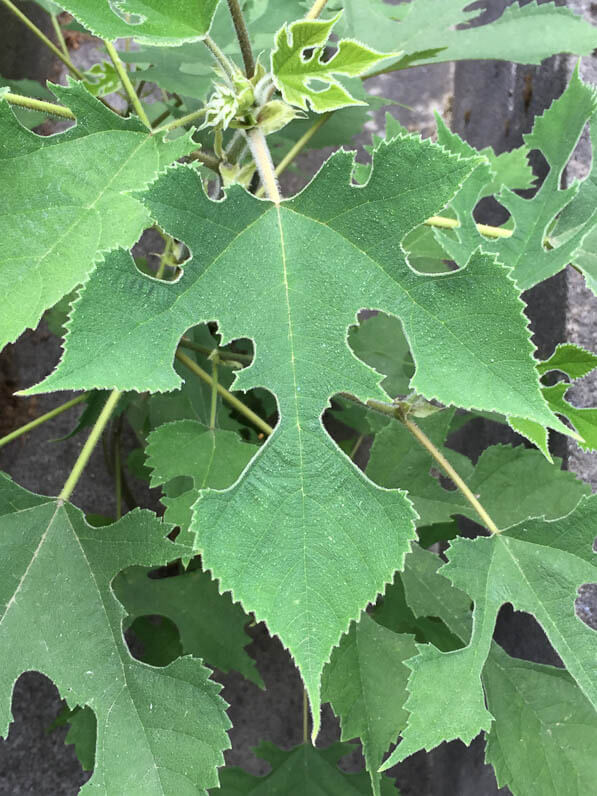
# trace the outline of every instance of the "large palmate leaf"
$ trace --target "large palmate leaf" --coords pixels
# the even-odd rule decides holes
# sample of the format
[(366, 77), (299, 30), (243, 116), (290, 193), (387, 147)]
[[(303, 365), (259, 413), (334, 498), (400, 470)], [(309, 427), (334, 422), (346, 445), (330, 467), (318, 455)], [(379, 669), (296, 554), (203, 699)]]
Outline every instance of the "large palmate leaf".
[[(351, 105), (364, 104), (348, 93), (338, 81), (334, 75), (356, 77), (372, 69), (394, 53), (378, 53), (352, 40), (342, 40), (337, 43), (337, 52), (330, 58), (323, 60), (325, 46), (333, 28), (338, 20), (339, 15), (328, 21), (316, 20), (300, 20), (280, 29), (275, 38), (276, 46), (271, 55), (271, 70), (276, 84), (286, 102), (306, 110), (310, 108), (319, 113), (329, 112)], [(324, 84), (324, 88), (314, 87), (313, 83)]]
[[(554, 667), (511, 658), (496, 643), (492, 643), (482, 678), (488, 708), (493, 717), (491, 729), (487, 736), (486, 761), (494, 766), (499, 786), (507, 785), (516, 796), (536, 796), (537, 792), (551, 796), (568, 793), (572, 796), (581, 796), (590, 791), (597, 775), (597, 760), (593, 752), (597, 738), (597, 713), (567, 672)], [(404, 584), (409, 604), (420, 621), (428, 615), (441, 618), (465, 644), (469, 639), (471, 627), (470, 599), (437, 571), (442, 562), (438, 556), (415, 547), (407, 559), (404, 573), (400, 577)], [(445, 688), (451, 691), (454, 686), (446, 681)], [(459, 683), (459, 687), (464, 691), (469, 683)]]
[[(213, 793), (223, 796), (241, 796), (246, 793), (255, 796), (304, 796), (365, 796), (371, 793), (369, 780), (364, 772), (357, 774), (346, 774), (338, 768), (338, 760), (355, 749), (350, 744), (337, 743), (325, 749), (316, 749), (308, 744), (296, 747), (288, 751), (282, 750), (268, 742), (262, 742), (255, 750), (256, 755), (270, 763), (272, 770), (267, 776), (256, 777), (239, 768), (226, 768), (221, 775), (222, 786)], [(386, 777), (381, 779), (383, 796), (395, 796), (397, 792), (392, 781)]]
[[(157, 181), (144, 199), (160, 226), (187, 244), (194, 255), (178, 283), (163, 283), (143, 277), (125, 252), (112, 253), (88, 284), (71, 320), (65, 353), (59, 369), (33, 391), (104, 383), (141, 390), (171, 390), (181, 382), (169, 364), (182, 331), (202, 320), (218, 319), (223, 340), (246, 336), (255, 340), (255, 362), (236, 376), (235, 389), (268, 386), (276, 395), (281, 419), (277, 429), (234, 487), (223, 492), (206, 491), (196, 507), (196, 547), (206, 568), (281, 639), (294, 656), (306, 684), (314, 709), (314, 733), (319, 727), (319, 678), (331, 650), (347, 627), (399, 569), (413, 533), (414, 512), (404, 495), (375, 487), (336, 448), (323, 429), (320, 417), (331, 395), (347, 391), (362, 399), (384, 396), (375, 373), (356, 359), (346, 344), (346, 330), (362, 307), (378, 307), (401, 317), (417, 368), (411, 387), (439, 401), (512, 413), (567, 430), (548, 410), (541, 396), (519, 295), (507, 273), (492, 257), (478, 253), (464, 270), (438, 277), (421, 276), (409, 268), (398, 246), (404, 235), (449, 200), (472, 165), (417, 137), (404, 135), (380, 146), (371, 178), (365, 187), (351, 187), (352, 155), (341, 151), (330, 159), (307, 189), (278, 208), (235, 188), (224, 203), (209, 201), (194, 168), (178, 166)], [(475, 373), (475, 380), (464, 384), (461, 373)], [(145, 346), (151, 328), (151, 353)], [(320, 337), (324, 317), (327, 331)]]
[[(421, 647), (419, 655), (406, 663), (412, 670), (408, 685), (411, 695), (405, 706), (411, 713), (402, 741), (383, 767), (388, 767), (422, 748), (430, 749), (445, 740), (460, 738), (467, 744), (482, 730), (490, 731), (493, 716), (485, 706), (481, 677), (489, 653), (497, 614), (502, 604), (508, 602), (517, 610), (524, 610), (537, 618), (566, 667), (593, 708), (597, 709), (597, 664), (595, 632), (575, 615), (575, 600), (579, 586), (597, 580), (597, 570), (593, 549), (597, 511), (597, 497), (584, 500), (571, 514), (558, 521), (529, 520), (499, 535), (472, 540), (460, 539), (450, 543), (449, 562), (442, 570), (455, 586), (469, 593), (475, 605), (472, 635), (466, 648), (448, 653), (442, 653), (430, 647)], [(431, 692), (439, 693), (442, 699), (431, 700)], [(457, 693), (449, 684), (461, 684)]]
[[(60, 501), (33, 495), (0, 475), (0, 606), (0, 643), (2, 655), (0, 726), (5, 734), (11, 718), (10, 703), (14, 682), (23, 671), (36, 670), (49, 676), (72, 705), (89, 706), (95, 713), (97, 728), (94, 775), (83, 790), (105, 794), (142, 792), (146, 794), (197, 793), (218, 783), (216, 768), (224, 762), (222, 752), (228, 745), (226, 730), (229, 726), (218, 685), (208, 680), (209, 671), (189, 655), (160, 670), (133, 660), (122, 638), (123, 610), (110, 589), (111, 580), (122, 568), (134, 565), (160, 565), (180, 555), (182, 548), (163, 538), (167, 529), (150, 512), (134, 511), (112, 526), (97, 529), (88, 526), (79, 510)], [(186, 711), (177, 711), (182, 700)]]
[(383, 51), (402, 50), (407, 54), (397, 65), (397, 69), (409, 65), (414, 61), (419, 64), (468, 59), (499, 59), (528, 64), (538, 64), (547, 57), (562, 51), (588, 56), (597, 45), (597, 30), (579, 16), (564, 8), (532, 2), (521, 7), (516, 3), (508, 6), (500, 17), (491, 24), (478, 27), (458, 27), (464, 23), (470, 22), (479, 16), (479, 8), (470, 8), (471, 4), (463, 0), (414, 0), (405, 9), (398, 7), (399, 22), (387, 19), (391, 14), (383, 0), (343, 0), (348, 33)]
[(220, 595), (216, 584), (207, 573), (197, 569), (179, 575), (162, 578), (149, 578), (149, 569), (133, 567), (120, 574), (114, 582), (114, 592), (131, 617), (158, 615), (168, 618), (177, 625), (184, 654), (191, 654), (224, 671), (236, 670), (258, 685), (264, 685), (251, 657), (247, 653), (244, 647), (252, 641), (243, 630), (249, 619), (239, 606), (232, 603), (228, 594)]
[(119, 246), (132, 246), (148, 223), (148, 213), (141, 203), (126, 192), (146, 186), (170, 162), (192, 150), (195, 146), (188, 136), (167, 143), (159, 136), (152, 136), (138, 120), (121, 118), (95, 99), (78, 83), (69, 87), (53, 86), (53, 91), (77, 116), (77, 125), (63, 133), (47, 137), (39, 136), (20, 126), (6, 102), (0, 101), (0, 181), (3, 187), (3, 209), (0, 221), (0, 290), (4, 299), (4, 309), (0, 316), (0, 348), (16, 339), (25, 328), (35, 327), (45, 310), (86, 279), (103, 254)]
[(91, 32), (98, 37), (110, 40), (130, 37), (144, 43), (168, 46), (203, 39), (208, 33), (219, 0), (133, 0), (61, 0), (61, 5)]
[(334, 711), (340, 718), (342, 730), (342, 740), (348, 741), (359, 736), (361, 740), (366, 763), (375, 796), (380, 795), (381, 777), (377, 771), (388, 748), (406, 723), (407, 714), (403, 707), (407, 697), (406, 684), (409, 672), (403, 661), (417, 652), (412, 636), (396, 633), (378, 624), (364, 612), (359, 621), (351, 626), (350, 630), (333, 653), (330, 662), (324, 671), (322, 694), (324, 700), (330, 702)]

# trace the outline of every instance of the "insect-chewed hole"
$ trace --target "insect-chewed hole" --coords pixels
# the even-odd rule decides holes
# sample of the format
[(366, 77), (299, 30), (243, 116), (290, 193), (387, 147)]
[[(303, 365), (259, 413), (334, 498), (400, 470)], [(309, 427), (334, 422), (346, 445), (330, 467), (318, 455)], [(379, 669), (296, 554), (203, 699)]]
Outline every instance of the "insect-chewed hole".
[(176, 282), (183, 273), (185, 263), (190, 259), (190, 253), (185, 244), (173, 238), (156, 226), (144, 231), (139, 240), (132, 249), (132, 254), (136, 267), (141, 274), (169, 282)]
[(178, 627), (171, 619), (160, 615), (143, 615), (133, 619), (125, 632), (125, 638), (130, 652), (136, 659), (153, 666), (160, 667), (166, 666), (183, 654), (183, 650)]

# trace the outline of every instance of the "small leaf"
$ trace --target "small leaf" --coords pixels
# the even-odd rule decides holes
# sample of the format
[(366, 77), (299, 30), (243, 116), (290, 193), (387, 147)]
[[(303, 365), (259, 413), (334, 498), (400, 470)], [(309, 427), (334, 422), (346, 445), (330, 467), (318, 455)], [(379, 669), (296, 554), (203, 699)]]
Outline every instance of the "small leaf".
[[(339, 19), (338, 15), (329, 21), (313, 20), (299, 20), (280, 29), (276, 35), (276, 46), (271, 55), (271, 66), (275, 82), (286, 102), (306, 110), (310, 107), (317, 113), (328, 112), (351, 105), (365, 104), (350, 95), (336, 79), (334, 75), (357, 77), (374, 68), (385, 59), (396, 55), (396, 53), (381, 53), (366, 47), (356, 41), (344, 39), (338, 42), (336, 53), (327, 60), (323, 60), (325, 47), (333, 27)], [(318, 89), (313, 83), (325, 84), (325, 88)]]
[(576, 440), (578, 445), (584, 450), (597, 450), (597, 408), (578, 408), (565, 399), (566, 392), (570, 389), (570, 385), (564, 382), (560, 382), (555, 385), (543, 389), (543, 394), (553, 411), (569, 419), (582, 438)]

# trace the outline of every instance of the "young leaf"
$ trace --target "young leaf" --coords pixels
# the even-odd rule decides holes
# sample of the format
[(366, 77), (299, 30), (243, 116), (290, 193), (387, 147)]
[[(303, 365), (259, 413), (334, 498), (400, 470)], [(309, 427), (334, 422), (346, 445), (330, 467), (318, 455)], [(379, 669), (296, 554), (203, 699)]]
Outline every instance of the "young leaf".
[(322, 699), (330, 702), (335, 713), (340, 718), (342, 730), (342, 741), (360, 737), (374, 795), (379, 796), (381, 779), (377, 771), (387, 749), (406, 724), (407, 714), (403, 707), (407, 697), (406, 684), (409, 673), (403, 662), (417, 652), (412, 636), (395, 633), (378, 624), (364, 612), (359, 621), (353, 624), (336, 649), (324, 671), (322, 686)]
[(472, 59), (498, 59), (527, 64), (538, 64), (551, 55), (562, 52), (589, 55), (597, 45), (597, 31), (591, 24), (569, 10), (546, 3), (531, 2), (521, 7), (517, 4), (509, 5), (499, 19), (488, 25), (471, 27), (462, 25), (479, 17), (479, 8), (468, 10), (471, 4), (463, 0), (413, 0), (404, 12), (399, 6), (400, 21), (393, 22), (387, 19), (388, 11), (383, 0), (343, 0), (348, 25), (347, 34), (360, 36), (366, 43), (383, 50), (401, 49), (407, 54), (397, 65), (397, 69), (415, 63), (419, 64)]
[[(382, 767), (387, 768), (421, 748), (430, 749), (445, 740), (460, 738), (467, 744), (482, 730), (489, 731), (493, 718), (484, 703), (481, 675), (488, 655), (497, 614), (502, 604), (508, 602), (516, 609), (533, 614), (541, 624), (550, 641), (589, 702), (597, 709), (597, 680), (595, 676), (595, 632), (576, 617), (574, 601), (579, 587), (595, 580), (597, 572), (592, 549), (597, 508), (597, 498), (591, 497), (583, 501), (571, 514), (557, 521), (530, 520), (499, 535), (471, 540), (460, 539), (452, 542), (448, 556), (450, 561), (441, 570), (457, 588), (465, 590), (475, 602), (473, 630), (468, 646), (454, 652), (442, 653), (429, 647), (420, 648), (420, 654), (406, 663), (412, 670), (408, 685), (410, 696), (406, 706), (411, 715), (401, 743)], [(457, 693), (449, 685), (456, 682), (461, 686)]]
[[(299, 20), (280, 29), (275, 37), (276, 46), (271, 55), (271, 68), (276, 85), (281, 92), (285, 101), (306, 111), (309, 107), (318, 114), (328, 112), (351, 105), (366, 104), (351, 96), (333, 75), (356, 77), (370, 70), (383, 61), (397, 53), (383, 53), (370, 49), (355, 41), (344, 39), (337, 43), (337, 52), (327, 60), (323, 60), (324, 50), (332, 29), (340, 17), (338, 15), (330, 20)], [(318, 88), (314, 83), (325, 84), (325, 88)]]
[(83, 770), (90, 771), (94, 769), (97, 726), (95, 715), (89, 707), (81, 708), (77, 706), (72, 711), (65, 705), (53, 723), (48, 727), (48, 732), (62, 726), (69, 725), (69, 729), (64, 742), (75, 747), (75, 752)]
[(184, 654), (190, 654), (225, 672), (235, 670), (262, 688), (263, 684), (253, 660), (244, 649), (250, 640), (243, 630), (250, 619), (237, 604), (233, 604), (228, 595), (220, 595), (216, 584), (207, 573), (200, 570), (192, 570), (180, 575), (163, 578), (151, 578), (147, 576), (151, 570), (135, 567), (126, 570), (115, 579), (112, 589), (131, 617), (155, 614), (168, 618), (178, 627)]
[(74, 111), (78, 124), (65, 132), (43, 138), (30, 132), (18, 123), (8, 105), (0, 100), (0, 181), (4, 187), (3, 213), (0, 222), (0, 289), (5, 301), (0, 320), (0, 349), (14, 340), (27, 328), (36, 326), (43, 312), (76, 286), (85, 281), (104, 253), (120, 246), (132, 246), (148, 223), (148, 213), (141, 203), (127, 192), (141, 188), (151, 182), (167, 164), (196, 147), (187, 135), (167, 143), (159, 136), (152, 136), (136, 118), (122, 119), (95, 99), (78, 83), (68, 87), (52, 86), (53, 93)]
[(584, 450), (597, 450), (597, 408), (579, 408), (570, 403), (564, 396), (571, 386), (563, 381), (552, 386), (544, 388), (543, 393), (548, 403), (552, 407), (553, 411), (569, 419), (582, 438), (576, 440), (578, 445)]
[[(199, 790), (217, 785), (217, 767), (223, 763), (222, 751), (228, 746), (225, 704), (218, 694), (219, 686), (208, 680), (209, 671), (190, 657), (182, 658), (159, 670), (133, 660), (124, 643), (121, 626), (125, 613), (110, 589), (111, 580), (122, 568), (133, 565), (158, 565), (180, 555), (179, 548), (164, 538), (165, 528), (150, 512), (134, 511), (110, 527), (95, 529), (87, 525), (79, 509), (52, 499), (30, 494), (2, 475), (0, 479), (0, 605), (0, 642), (3, 664), (0, 676), (0, 728), (5, 735), (11, 719), (10, 702), (14, 682), (23, 671), (35, 670), (46, 674), (72, 703), (92, 708), (98, 723), (94, 776), (84, 791), (156, 794), (175, 792), (190, 785)], [(125, 766), (122, 759), (124, 742), (129, 752)], [(176, 708), (184, 700), (185, 714)]]
[[(417, 368), (410, 387), (430, 399), (524, 416), (568, 431), (547, 408), (541, 396), (521, 301), (513, 282), (492, 257), (478, 253), (464, 270), (439, 277), (422, 276), (412, 271), (399, 252), (402, 237), (451, 198), (472, 165), (415, 136), (401, 136), (379, 147), (372, 176), (365, 187), (350, 186), (353, 156), (341, 151), (331, 158), (304, 192), (279, 208), (235, 188), (224, 203), (208, 200), (194, 168), (175, 166), (147, 192), (145, 200), (159, 224), (196, 253), (178, 283), (161, 283), (138, 274), (129, 255), (115, 251), (89, 282), (70, 323), (68, 341), (61, 365), (36, 391), (66, 387), (69, 382), (115, 383), (141, 390), (174, 390), (180, 382), (172, 368), (155, 365), (169, 362), (183, 331), (201, 320), (217, 319), (224, 340), (250, 336), (255, 342), (255, 362), (237, 374), (234, 388), (268, 387), (277, 397), (281, 423), (232, 490), (206, 491), (197, 505), (193, 528), (205, 567), (287, 646), (295, 658), (312, 699), (315, 733), (319, 722), (319, 684), (322, 668), (343, 632), (399, 569), (413, 534), (414, 513), (406, 496), (374, 487), (331, 442), (319, 419), (331, 396), (346, 391), (362, 399), (385, 397), (376, 375), (353, 355), (346, 343), (346, 332), (362, 307), (376, 307), (400, 316)], [(326, 338), (313, 334), (326, 317)], [(102, 350), (102, 360), (90, 358), (89, 350)], [(475, 380), (465, 382), (460, 374), (475, 372)], [(146, 344), (149, 327), (154, 345), (149, 353)], [(365, 570), (354, 562), (365, 559)]]
[(207, 35), (219, 0), (177, 0), (176, 4), (168, 0), (61, 0), (61, 5), (92, 33), (100, 38), (111, 40), (130, 37), (142, 43), (166, 46), (177, 46), (183, 43), (201, 40)]
[[(254, 750), (256, 755), (270, 763), (272, 770), (267, 776), (256, 777), (239, 768), (232, 767), (224, 769), (221, 774), (222, 787), (212, 793), (224, 796), (241, 796), (246, 793), (255, 796), (269, 796), (273, 794), (284, 794), (284, 796), (305, 796), (305, 794), (324, 794), (328, 796), (367, 796), (372, 792), (367, 775), (363, 772), (356, 774), (346, 774), (339, 769), (337, 764), (340, 758), (353, 751), (354, 747), (348, 744), (338, 743), (324, 749), (317, 749), (308, 744), (302, 745), (288, 751), (282, 750), (268, 742), (263, 742)], [(383, 777), (381, 796), (395, 796), (396, 791), (392, 780)]]

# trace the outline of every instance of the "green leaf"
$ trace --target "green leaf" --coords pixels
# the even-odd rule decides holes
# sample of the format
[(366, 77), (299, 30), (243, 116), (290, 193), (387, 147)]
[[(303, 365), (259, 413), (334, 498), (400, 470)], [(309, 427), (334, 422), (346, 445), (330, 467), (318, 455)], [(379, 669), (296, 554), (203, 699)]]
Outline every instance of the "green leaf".
[(220, 595), (216, 584), (205, 571), (195, 570), (179, 575), (165, 578), (150, 578), (148, 569), (134, 567), (120, 574), (114, 582), (114, 592), (131, 617), (138, 617), (155, 614), (170, 619), (178, 627), (184, 654), (190, 654), (225, 672), (235, 670), (262, 688), (263, 683), (253, 660), (243, 648), (252, 641), (243, 630), (250, 619), (237, 604), (233, 604), (228, 594)]
[(575, 380), (583, 377), (597, 368), (597, 355), (577, 345), (571, 343), (559, 344), (550, 358), (537, 364), (537, 369), (540, 374), (543, 375), (551, 371), (558, 371), (567, 375), (570, 379)]
[(177, 0), (176, 4), (168, 0), (61, 0), (61, 5), (92, 33), (100, 38), (111, 40), (130, 37), (142, 43), (172, 46), (203, 39), (208, 33), (219, 0)]
[[(352, 40), (343, 39), (337, 43), (337, 50), (332, 57), (324, 61), (324, 50), (332, 29), (340, 17), (338, 15), (330, 20), (300, 20), (284, 26), (277, 32), (275, 40), (276, 46), (271, 55), (271, 69), (276, 85), (286, 102), (306, 110), (310, 107), (317, 113), (329, 112), (351, 105), (365, 104), (350, 95), (333, 75), (357, 77), (372, 69), (386, 59), (397, 54), (377, 52)], [(323, 84), (325, 88), (319, 88), (317, 84)]]
[(406, 11), (399, 8), (400, 21), (387, 20), (388, 12), (383, 0), (343, 0), (347, 22), (347, 35), (357, 35), (368, 44), (383, 50), (401, 49), (407, 54), (397, 65), (397, 69), (408, 66), (415, 62), (419, 64), (472, 59), (497, 59), (527, 64), (538, 64), (551, 55), (562, 52), (589, 55), (597, 45), (597, 32), (593, 26), (567, 9), (544, 3), (531, 2), (522, 7), (516, 4), (508, 6), (500, 18), (488, 25), (470, 27), (461, 25), (474, 21), (485, 8), (466, 10), (472, 5), (464, 0), (415, 0), (408, 5)]
[(532, 199), (524, 199), (507, 188), (502, 191), (498, 199), (513, 216), (516, 225), (512, 237), (483, 243), (484, 248), (499, 251), (501, 260), (513, 267), (513, 275), (521, 289), (525, 290), (557, 273), (574, 258), (574, 253), (594, 226), (597, 215), (597, 210), (563, 242), (554, 248), (546, 248), (545, 241), (555, 218), (579, 193), (580, 183), (575, 183), (567, 189), (560, 189), (563, 172), (586, 124), (597, 108), (597, 96), (594, 89), (580, 80), (577, 67), (565, 92), (539, 117), (535, 119), (532, 133), (523, 136), (530, 150), (536, 149), (542, 152), (550, 168), (548, 175)]
[(487, 739), (486, 762), (493, 765), (499, 788), (506, 786), (517, 796), (535, 796), (540, 793), (544, 796), (584, 796), (591, 792), (597, 779), (597, 758), (593, 753), (597, 743), (597, 713), (569, 675), (561, 669), (511, 658), (494, 644), (483, 675), (483, 685), (495, 721)]
[(380, 313), (372, 317), (364, 319), (359, 325), (351, 328), (348, 335), (348, 343), (356, 355), (379, 373), (387, 377), (381, 382), (381, 386), (392, 399), (398, 395), (407, 393), (410, 379), (415, 371), (410, 351), (399, 320), (393, 316)]
[(409, 672), (403, 662), (417, 652), (412, 636), (395, 633), (378, 624), (364, 612), (359, 621), (353, 624), (333, 653), (330, 662), (324, 671), (322, 687), (322, 699), (330, 702), (334, 711), (341, 721), (342, 739), (346, 741), (359, 737), (362, 743), (367, 770), (371, 778), (373, 793), (378, 796), (381, 778), (377, 771), (388, 748), (406, 724), (407, 714), (403, 707), (407, 697), (406, 684)]
[(69, 729), (65, 739), (65, 743), (74, 746), (76, 754), (84, 771), (90, 771), (94, 769), (97, 726), (95, 715), (89, 707), (82, 708), (77, 706), (72, 711), (65, 705), (54, 722), (49, 726), (48, 731), (62, 726), (69, 725)]
[[(134, 511), (112, 526), (95, 529), (86, 524), (80, 511), (67, 504), (26, 492), (3, 475), (0, 479), (0, 544), (2, 548), (0, 580), (0, 646), (2, 654), (0, 726), (5, 736), (11, 718), (10, 707), (13, 684), (22, 672), (33, 670), (46, 674), (71, 703), (92, 708), (98, 724), (94, 775), (82, 792), (127, 793), (161, 794), (173, 791), (191, 793), (217, 785), (217, 767), (223, 763), (222, 751), (228, 746), (225, 704), (218, 694), (219, 686), (208, 680), (209, 671), (190, 657), (179, 659), (163, 669), (155, 669), (133, 659), (125, 646), (121, 629), (124, 612), (111, 591), (110, 581), (122, 568), (133, 565), (158, 565), (178, 556), (178, 547), (163, 538), (166, 529), (150, 512)], [(126, 767), (123, 763), (123, 747), (129, 750)], [(183, 700), (186, 707), (184, 714), (176, 709)]]
[[(176, 389), (180, 379), (168, 365), (183, 331), (202, 320), (217, 319), (223, 340), (250, 336), (255, 342), (256, 361), (236, 375), (235, 389), (268, 386), (277, 397), (280, 424), (233, 490), (205, 492), (197, 505), (193, 525), (204, 566), (288, 647), (297, 662), (312, 701), (315, 733), (319, 722), (319, 681), (324, 665), (343, 632), (399, 569), (413, 534), (413, 510), (405, 495), (376, 488), (336, 447), (322, 428), (320, 417), (331, 396), (345, 391), (363, 400), (385, 397), (375, 374), (355, 357), (346, 344), (346, 332), (362, 307), (374, 307), (400, 316), (417, 368), (410, 387), (430, 399), (524, 416), (568, 431), (547, 409), (540, 392), (528, 331), (517, 289), (493, 258), (479, 252), (464, 270), (439, 277), (422, 276), (411, 270), (399, 251), (402, 237), (450, 199), (469, 172), (471, 163), (447, 154), (438, 146), (413, 136), (401, 136), (376, 151), (376, 167), (366, 187), (351, 187), (352, 155), (340, 152), (331, 158), (306, 190), (279, 208), (234, 187), (224, 203), (207, 199), (193, 168), (177, 166), (155, 183), (145, 200), (159, 224), (196, 253), (178, 283), (163, 283), (141, 276), (126, 253), (114, 252), (90, 280), (72, 316), (63, 363), (36, 391), (65, 388), (71, 382), (108, 383), (140, 390)], [(327, 318), (324, 344), (312, 331), (321, 328), (321, 317)], [(465, 383), (460, 374), (473, 372), (476, 379)], [(102, 350), (102, 360), (89, 357), (89, 351)], [(149, 331), (153, 342), (150, 354), (146, 347)], [(364, 570), (355, 563), (363, 559), (368, 563)]]
[[(237, 433), (220, 429), (210, 430), (200, 423), (190, 420), (181, 420), (159, 426), (149, 435), (147, 450), (147, 465), (152, 471), (150, 486), (166, 485), (164, 489), (167, 496), (162, 501), (167, 508), (166, 519), (187, 531), (192, 519), (192, 505), (197, 501), (201, 488), (225, 489), (234, 483), (258, 450), (256, 446), (243, 442)], [(194, 488), (179, 494), (175, 486), (173, 495), (168, 483), (182, 476), (191, 476)]]
[[(357, 774), (346, 774), (339, 769), (337, 764), (340, 758), (355, 750), (351, 744), (337, 743), (325, 749), (317, 749), (308, 744), (299, 746), (288, 751), (282, 750), (268, 742), (262, 742), (254, 751), (258, 757), (267, 761), (273, 770), (265, 776), (256, 777), (239, 768), (232, 767), (224, 769), (221, 774), (222, 787), (212, 793), (224, 796), (240, 796), (244, 794), (252, 794), (256, 796), (306, 796), (366, 796), (371, 793), (369, 779), (364, 772)], [(387, 778), (382, 778), (382, 796), (394, 796), (397, 792), (392, 781)]]
[[(442, 653), (429, 647), (420, 648), (420, 654), (406, 663), (412, 670), (408, 685), (410, 696), (406, 704), (411, 715), (401, 743), (382, 767), (387, 768), (421, 748), (430, 749), (445, 740), (460, 738), (468, 745), (481, 730), (490, 731), (493, 716), (485, 707), (481, 676), (489, 652), (497, 614), (502, 604), (509, 602), (514, 608), (534, 615), (577, 684), (592, 705), (597, 708), (597, 680), (595, 676), (595, 632), (575, 615), (575, 600), (578, 588), (596, 578), (596, 568), (592, 549), (597, 508), (597, 498), (591, 497), (583, 501), (571, 514), (557, 521), (530, 520), (500, 535), (472, 540), (460, 539), (452, 542), (448, 555), (449, 562), (441, 571), (457, 588), (465, 590), (475, 602), (473, 630), (469, 644), (463, 649), (448, 653)], [(449, 686), (459, 682), (458, 692)]]
[(5, 310), (0, 317), (0, 349), (27, 328), (36, 326), (43, 312), (79, 284), (84, 282), (105, 253), (119, 246), (132, 246), (148, 223), (148, 213), (141, 203), (127, 192), (146, 186), (167, 164), (190, 151), (195, 146), (187, 135), (169, 143), (150, 135), (136, 118), (123, 119), (107, 109), (78, 83), (68, 87), (52, 86), (53, 93), (74, 111), (78, 124), (65, 132), (46, 137), (37, 136), (20, 126), (6, 102), (0, 102), (0, 180), (4, 189), (3, 215), (0, 224), (0, 289), (5, 300)]
[(564, 398), (571, 385), (561, 381), (555, 385), (543, 389), (543, 393), (548, 403), (552, 407), (553, 411), (569, 419), (582, 438), (576, 440), (578, 445), (584, 450), (597, 450), (597, 408), (577, 408)]
[[(499, 787), (506, 785), (518, 796), (535, 796), (539, 790), (548, 796), (557, 796), (570, 792), (571, 796), (582, 796), (591, 789), (597, 763), (593, 752), (597, 730), (597, 713), (567, 672), (554, 667), (510, 658), (497, 644), (492, 643), (482, 679), (489, 710), (495, 719), (487, 738), (486, 761), (494, 766)], [(470, 599), (436, 571), (442, 563), (440, 558), (415, 546), (411, 555), (407, 557), (405, 571), (401, 576), (407, 591), (408, 601), (419, 618), (428, 614), (441, 617), (465, 642), (469, 639), (471, 626)]]

